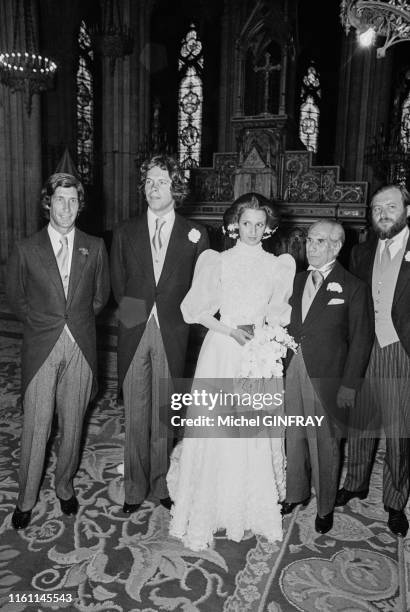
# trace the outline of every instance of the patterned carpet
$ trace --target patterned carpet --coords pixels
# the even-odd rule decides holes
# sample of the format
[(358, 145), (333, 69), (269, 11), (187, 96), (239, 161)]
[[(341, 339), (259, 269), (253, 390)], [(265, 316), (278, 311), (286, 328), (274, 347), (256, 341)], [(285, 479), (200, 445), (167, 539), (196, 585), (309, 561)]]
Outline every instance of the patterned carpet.
[(74, 483), (82, 507), (75, 519), (62, 515), (54, 490), (55, 447), (59, 440), (52, 436), (49, 455), (39, 499), (29, 529), (16, 533), (9, 523), (17, 495), (18, 448), (21, 425), (21, 412), (18, 399), (21, 329), (0, 295), (0, 609), (13, 612), (67, 609), (84, 611), (153, 612), (158, 610), (184, 612), (212, 612), (361, 611), (406, 612), (410, 605), (410, 537), (403, 541), (392, 536), (386, 526), (386, 516), (381, 501), (382, 456), (378, 454), (369, 498), (363, 501), (353, 500), (344, 508), (336, 510), (334, 528), (327, 535), (319, 535), (314, 531), (315, 500), (285, 520), (285, 542), (273, 545), (252, 536), (237, 544), (218, 534), (214, 549), (201, 553), (193, 553), (168, 535), (169, 513), (154, 500), (146, 501), (139, 512), (126, 519), (121, 511), (124, 494), (121, 470), (124, 436), (122, 407), (115, 400), (115, 381), (112, 374), (115, 370), (115, 332), (109, 312), (99, 320), (99, 331), (102, 380), (100, 395), (89, 411), (81, 465)]

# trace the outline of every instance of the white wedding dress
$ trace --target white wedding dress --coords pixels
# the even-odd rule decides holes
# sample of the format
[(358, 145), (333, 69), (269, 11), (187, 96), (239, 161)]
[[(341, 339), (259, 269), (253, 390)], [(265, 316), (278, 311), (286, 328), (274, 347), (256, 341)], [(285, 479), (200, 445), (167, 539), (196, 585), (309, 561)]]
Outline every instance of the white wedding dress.
[[(208, 437), (197, 438), (187, 437), (174, 449), (167, 478), (168, 488), (174, 504), (171, 511), (170, 534), (182, 540), (185, 546), (193, 550), (201, 550), (212, 544), (214, 533), (225, 528), (227, 538), (240, 542), (246, 530), (265, 536), (269, 541), (282, 540), (282, 521), (278, 502), (285, 499), (283, 437), (217, 438), (210, 433)], [(264, 251), (261, 245), (249, 246), (239, 241), (233, 248), (221, 253), (207, 249), (198, 259), (191, 288), (181, 305), (185, 322), (198, 323), (204, 313), (214, 314), (219, 311), (221, 322), (233, 327), (242, 324), (261, 324), (265, 320), (272, 324), (288, 324), (290, 317), (290, 307), (287, 302), (291, 294), (296, 264), (290, 255), (275, 256)], [(209, 330), (201, 348), (195, 375), (197, 389), (199, 379), (237, 379), (241, 364), (242, 346), (229, 336)]]

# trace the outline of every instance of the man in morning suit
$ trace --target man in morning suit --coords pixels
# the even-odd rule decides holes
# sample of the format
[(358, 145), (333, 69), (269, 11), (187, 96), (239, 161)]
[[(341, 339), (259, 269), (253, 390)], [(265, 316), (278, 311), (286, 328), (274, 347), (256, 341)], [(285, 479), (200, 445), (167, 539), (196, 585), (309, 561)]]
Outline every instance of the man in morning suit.
[(205, 229), (174, 212), (176, 205), (182, 202), (186, 194), (186, 185), (182, 171), (172, 157), (157, 154), (143, 163), (141, 170), (141, 187), (144, 191), (148, 205), (146, 213), (121, 225), (114, 233), (111, 255), (111, 276), (113, 292), (118, 305), (119, 330), (118, 335), (118, 367), (119, 387), (123, 389), (125, 413), (125, 499), (123, 511), (128, 514), (136, 512), (150, 491), (168, 510), (171, 505), (166, 481), (169, 459), (170, 443), (166, 436), (160, 434), (160, 409), (165, 408), (160, 386), (166, 381), (170, 392), (172, 385), (171, 378), (183, 377), (189, 327), (183, 320), (180, 305), (190, 287), (196, 261), (201, 252), (209, 247)]
[(333, 527), (333, 513), (340, 467), (340, 442), (346, 409), (353, 406), (356, 392), (366, 369), (373, 341), (374, 327), (371, 294), (366, 284), (346, 271), (336, 259), (344, 241), (344, 229), (339, 223), (332, 221), (318, 221), (309, 228), (306, 244), (306, 250), (309, 269), (296, 275), (291, 300), (292, 311), (289, 331), (300, 346), (296, 355), (291, 356), (286, 378), (286, 414), (323, 417), (320, 427), (311, 428), (288, 427), (286, 433), (287, 466), (286, 501), (282, 507), (282, 514), (288, 514), (300, 503), (305, 503), (309, 500), (312, 480), (317, 499), (316, 532), (327, 533)]
[(48, 226), (16, 245), (9, 261), (7, 279), (7, 292), (11, 307), (24, 324), (22, 352), (22, 383), (23, 423), (19, 476), (19, 495), (12, 519), (15, 529), (23, 529), (30, 523), (32, 509), (36, 503), (54, 410), (57, 410), (60, 437), (55, 478), (55, 488), (62, 512), (69, 516), (77, 513), (78, 505), (73, 486), (73, 479), (78, 465), (83, 420), (92, 391), (96, 389), (96, 345), (95, 316), (104, 306), (109, 296), (110, 287), (108, 259), (103, 240), (81, 232), (74, 226), (77, 216), (84, 206), (84, 190), (79, 180), (69, 174), (59, 173), (49, 176), (41, 195), (42, 207), (49, 222)]
[(381, 188), (374, 194), (371, 204), (372, 225), (376, 235), (354, 248), (351, 258), (351, 272), (366, 282), (372, 290), (374, 302), (376, 335), (366, 376), (366, 383), (360, 397), (360, 407), (352, 415), (351, 426), (357, 433), (348, 437), (348, 468), (343, 487), (338, 493), (336, 505), (343, 505), (356, 496), (362, 499), (367, 496), (376, 440), (368, 435), (361, 435), (372, 414), (379, 411), (386, 437), (386, 447), (383, 476), (383, 502), (389, 514), (388, 525), (393, 534), (405, 536), (408, 530), (408, 521), (404, 511), (409, 495), (410, 474), (409, 457), (410, 417), (410, 240), (407, 218), (410, 214), (410, 195), (406, 189), (395, 185), (388, 185)]

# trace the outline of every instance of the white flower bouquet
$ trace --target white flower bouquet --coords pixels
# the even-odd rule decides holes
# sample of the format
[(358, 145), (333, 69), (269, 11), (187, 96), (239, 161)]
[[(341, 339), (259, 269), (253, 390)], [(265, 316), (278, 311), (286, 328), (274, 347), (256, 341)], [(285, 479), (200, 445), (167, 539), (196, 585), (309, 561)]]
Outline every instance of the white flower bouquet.
[(244, 345), (239, 376), (241, 378), (264, 378), (281, 377), (283, 374), (283, 365), (282, 360), (286, 355), (288, 348), (296, 353), (298, 346), (291, 335), (290, 336), (285, 328), (278, 324), (274, 326), (265, 323), (262, 327), (256, 327), (254, 333), (253, 338)]

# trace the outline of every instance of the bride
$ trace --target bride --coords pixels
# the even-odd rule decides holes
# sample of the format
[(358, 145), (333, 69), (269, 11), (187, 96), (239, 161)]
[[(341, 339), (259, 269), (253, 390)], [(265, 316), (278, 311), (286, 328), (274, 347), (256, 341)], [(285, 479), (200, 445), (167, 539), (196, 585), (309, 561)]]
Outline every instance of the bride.
[[(288, 253), (277, 257), (263, 250), (261, 240), (276, 229), (277, 213), (266, 198), (256, 193), (248, 193), (238, 198), (224, 215), (225, 232), (238, 239), (234, 247), (221, 253), (211, 250), (204, 251), (198, 259), (191, 288), (180, 306), (186, 323), (201, 323), (209, 329), (201, 349), (195, 374), (195, 388), (200, 380), (238, 379), (242, 370), (246, 344), (252, 339), (252, 324), (257, 330), (266, 320), (270, 325), (290, 323), (290, 307), (287, 302), (291, 294), (296, 263)], [(170, 534), (182, 540), (185, 546), (193, 550), (201, 550), (212, 544), (215, 532), (225, 528), (227, 538), (239, 542), (247, 531), (264, 536), (270, 541), (282, 540), (282, 523), (279, 502), (285, 498), (283, 441), (281, 437), (258, 437), (249, 432), (248, 437), (231, 438), (217, 437), (210, 430), (206, 437), (185, 437), (172, 453), (170, 468), (167, 477), (168, 488), (174, 504), (171, 511)], [(220, 320), (214, 317), (219, 310)]]

